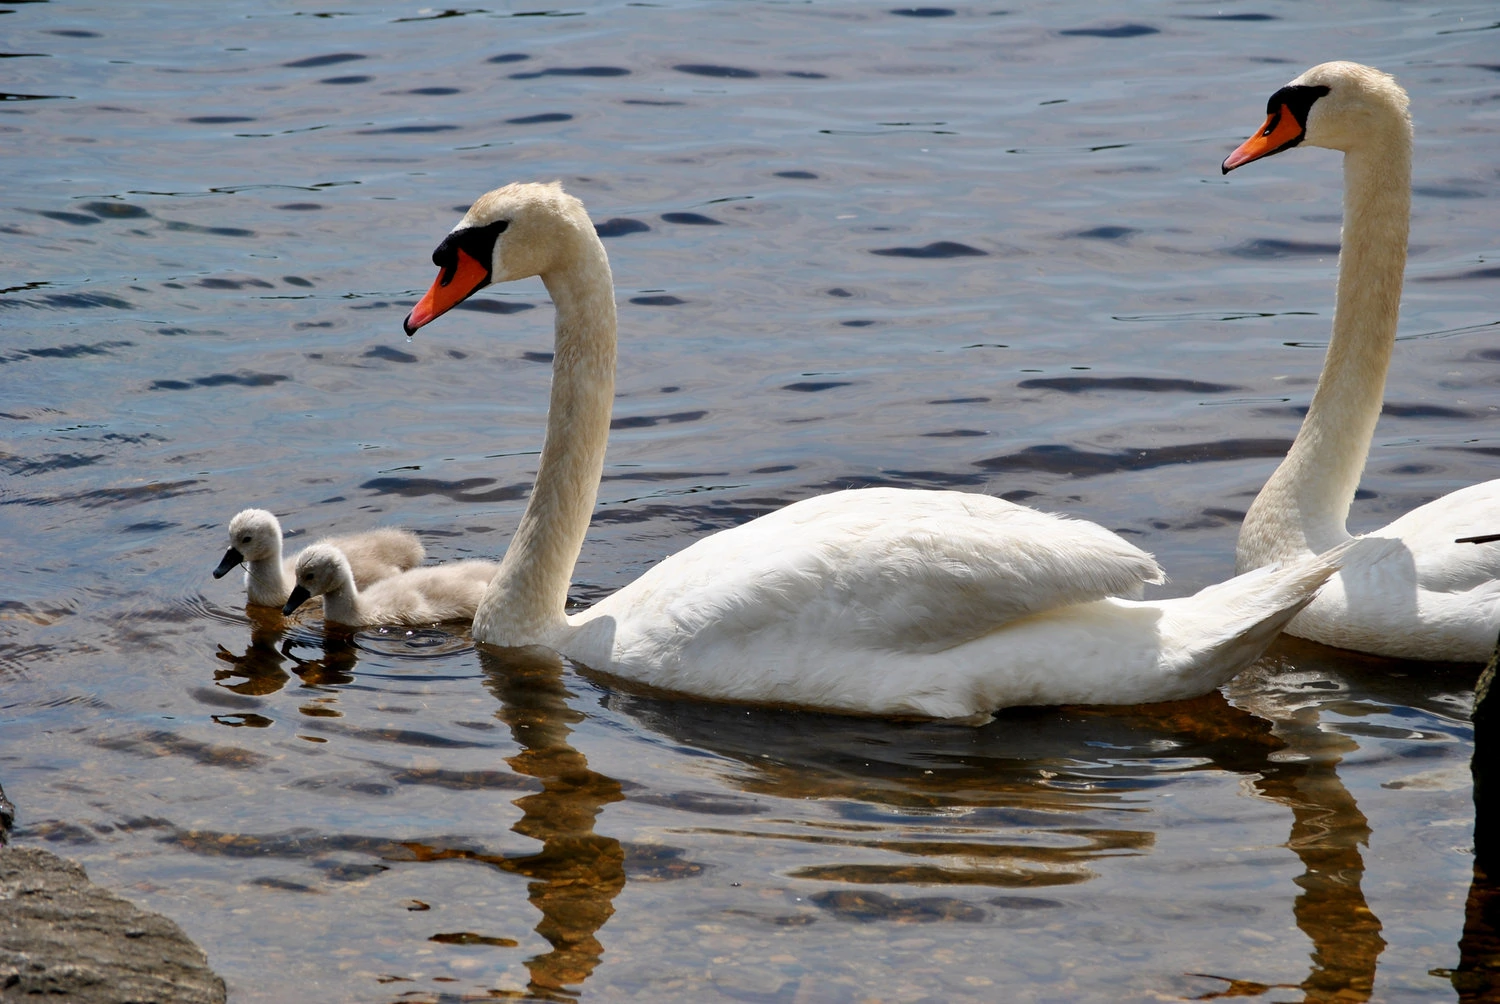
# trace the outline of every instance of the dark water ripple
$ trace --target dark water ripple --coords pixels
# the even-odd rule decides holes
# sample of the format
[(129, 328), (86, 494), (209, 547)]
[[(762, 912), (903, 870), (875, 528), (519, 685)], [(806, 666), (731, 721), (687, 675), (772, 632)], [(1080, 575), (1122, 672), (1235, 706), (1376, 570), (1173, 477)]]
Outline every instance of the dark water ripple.
[(165, 730), (153, 730), (124, 735), (101, 737), (94, 742), (102, 748), (146, 758), (158, 758), (172, 756), (184, 757), (204, 766), (219, 767), (235, 770), (254, 770), (270, 762), (270, 757), (245, 748), (220, 744), (205, 743)]
[(614, 217), (599, 223), (595, 224), (596, 233), (601, 239), (605, 239), (624, 236), (634, 233), (649, 232), (652, 228), (642, 221), (623, 217)]
[(197, 478), (168, 482), (155, 482), (148, 484), (45, 496), (24, 496), (0, 500), (0, 505), (46, 506), (62, 503), (75, 503), (85, 508), (126, 507), (143, 503), (209, 493), (213, 490), (206, 487), (193, 488), (201, 483)]
[(1059, 35), (1068, 36), (1107, 38), (1111, 39), (1140, 37), (1159, 33), (1160, 29), (1147, 25), (1135, 23), (1125, 23), (1112, 26), (1069, 29), (1059, 31)]
[(678, 424), (700, 420), (707, 414), (707, 410), (693, 410), (660, 415), (643, 415), (618, 417), (611, 420), (610, 429), (615, 430), (649, 428), (664, 424)]
[(291, 380), (290, 376), (280, 374), (245, 372), (231, 374), (227, 373), (213, 374), (188, 381), (164, 379), (154, 380), (148, 389), (153, 390), (189, 390), (197, 388), (210, 388), (226, 386), (263, 387)]
[(107, 454), (54, 454), (37, 458), (26, 458), (0, 451), (0, 471), (10, 474), (24, 477), (83, 467), (90, 466), (106, 458)]
[(321, 67), (366, 59), (364, 54), (345, 52), (309, 57), (280, 64), (286, 67), (295, 68), (310, 68)]
[(693, 75), (724, 79), (752, 79), (760, 77), (760, 73), (754, 70), (713, 64), (678, 64), (673, 67), (675, 71)]
[(81, 208), (100, 217), (110, 219), (133, 219), (150, 217), (151, 213), (145, 208), (128, 203), (117, 201), (92, 201), (82, 204)]
[(987, 256), (987, 252), (962, 243), (944, 240), (917, 247), (894, 247), (869, 250), (871, 254), (884, 256), (925, 259), (933, 259), (978, 256)]
[(352, 726), (326, 719), (316, 718), (300, 723), (301, 728), (311, 731), (371, 742), (429, 749), (480, 749), (493, 748), (498, 744), (456, 739), (420, 730), (388, 728), (375, 728)]
[(785, 385), (780, 389), (804, 393), (814, 393), (852, 385), (851, 381), (803, 381)]
[(534, 309), (535, 304), (521, 301), (484, 297), (473, 297), (457, 305), (452, 309), (483, 313), (507, 315)]
[(963, 900), (942, 896), (896, 897), (870, 890), (827, 890), (809, 896), (810, 902), (840, 919), (864, 923), (881, 921), (901, 923), (954, 922), (976, 923), (989, 919), (986, 911)]
[(523, 125), (570, 121), (575, 117), (569, 113), (551, 112), (553, 113), (542, 113), (508, 119), (504, 120), (509, 124)]
[(1222, 393), (1245, 389), (1237, 385), (1222, 384), (1193, 380), (1139, 377), (1098, 378), (1094, 377), (1059, 377), (1055, 378), (1031, 378), (1018, 382), (1017, 387), (1024, 389), (1048, 389), (1071, 393), (1079, 393), (1087, 391), (1135, 391), (1151, 393), (1173, 393), (1177, 392), (1207, 394)]
[(1275, 259), (1308, 256), (1322, 257), (1339, 255), (1340, 245), (1336, 243), (1329, 243), (1262, 238), (1247, 241), (1227, 249), (1224, 253), (1238, 258), (1257, 259)]
[(388, 346), (381, 345), (371, 348), (362, 354), (360, 358), (370, 358), (402, 364), (413, 364), (419, 362), (419, 357)]
[(78, 226), (89, 226), (99, 224), (101, 220), (93, 216), (63, 211), (39, 210), (36, 214), (52, 220)]
[(546, 76), (585, 77), (593, 77), (597, 78), (626, 76), (630, 74), (631, 70), (621, 67), (600, 65), (598, 66), (566, 67), (553, 67), (541, 70), (515, 73), (509, 75), (509, 79), (520, 80), (534, 79)]
[(661, 219), (665, 222), (682, 225), (696, 225), (713, 226), (724, 225), (721, 221), (705, 215), (693, 212), (669, 212), (661, 215)]
[[(393, 135), (426, 134), (459, 130), (461, 126), (450, 124), (427, 124), (423, 125), (410, 125), (360, 130), (356, 131), (361, 135)], [(514, 122), (519, 120), (508, 120)]]
[(1417, 277), (1411, 281), (1430, 283), (1439, 282), (1500, 279), (1500, 266), (1492, 266), (1443, 275)]
[(1111, 240), (1122, 240), (1141, 232), (1138, 229), (1126, 226), (1114, 225), (1106, 225), (1073, 232), (1065, 236), (1086, 239)]
[(1291, 439), (1232, 439), (1184, 444), (1176, 446), (1130, 449), (1109, 453), (1085, 451), (1066, 445), (1033, 446), (1012, 454), (976, 461), (976, 467), (995, 473), (1033, 472), (1068, 475), (1079, 478), (1128, 471), (1137, 471), (1181, 464), (1283, 457), (1291, 445)]
[(368, 480), (360, 484), (359, 488), (383, 495), (393, 495), (406, 498), (418, 498), (431, 495), (438, 495), (463, 504), (475, 504), (514, 500), (526, 497), (532, 488), (530, 482), (505, 486), (488, 491), (474, 490), (495, 483), (497, 479), (486, 477), (477, 477), (451, 481), (428, 478), (383, 477)]
[[(113, 355), (115, 349), (133, 347), (135, 343), (124, 341), (110, 341), (90, 344), (79, 344), (23, 349), (4, 355), (0, 355), (0, 364), (12, 363), (29, 360), (69, 360), (95, 356), (106, 356)], [(91, 303), (86, 306), (96, 306), (108, 304)], [(58, 309), (70, 309), (73, 305)]]
[(1242, 13), (1221, 13), (1198, 15), (1175, 15), (1178, 19), (1192, 20), (1239, 22), (1263, 22), (1279, 20), (1277, 16), (1269, 14), (1248, 12)]

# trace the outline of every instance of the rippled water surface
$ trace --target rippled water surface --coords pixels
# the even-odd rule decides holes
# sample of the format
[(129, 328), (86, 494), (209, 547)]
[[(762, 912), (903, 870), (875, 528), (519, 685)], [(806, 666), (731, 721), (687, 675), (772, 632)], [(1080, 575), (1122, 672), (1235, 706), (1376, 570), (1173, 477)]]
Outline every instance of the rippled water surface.
[(1265, 97), (1312, 62), (1350, 57), (1394, 71), (1411, 92), (1418, 137), (1411, 266), (1388, 400), (1352, 524), (1365, 527), (1494, 471), (1500, 444), (1499, 210), (1500, 27), (1494, 5), (1268, 2), (891, 7), (848, 0), (422, 8), (413, 3), (1, 3), (0, 312), (0, 780), (20, 811), (19, 837), (82, 860), (94, 878), (181, 923), (243, 1001), (534, 999), (800, 1001), (1453, 1000), (1471, 871), (1470, 667), (1402, 665), (1285, 641), (1220, 695), (1149, 709), (1023, 709), (980, 729), (710, 706), (625, 694), (556, 661), (512, 662), (475, 650), (462, 631), (371, 631), (325, 644), (317, 617), (247, 619), (237, 577), (212, 581), (229, 515), (252, 503), (275, 509), (298, 540), (386, 522), (413, 527), (436, 559), (502, 554), (533, 477), (549, 378), (551, 306), (537, 281), (492, 290), (408, 342), (399, 321), (432, 276), (429, 252), (475, 195), (506, 181), (563, 179), (606, 234), (621, 303), (620, 383), (605, 481), (573, 594), (587, 603), (703, 534), (837, 485), (959, 486), (1097, 520), (1158, 554), (1178, 595), (1229, 575), (1239, 517), (1297, 429), (1330, 327), (1341, 187), (1337, 154), (1301, 149), (1222, 179), (1218, 162), (1262, 120)]

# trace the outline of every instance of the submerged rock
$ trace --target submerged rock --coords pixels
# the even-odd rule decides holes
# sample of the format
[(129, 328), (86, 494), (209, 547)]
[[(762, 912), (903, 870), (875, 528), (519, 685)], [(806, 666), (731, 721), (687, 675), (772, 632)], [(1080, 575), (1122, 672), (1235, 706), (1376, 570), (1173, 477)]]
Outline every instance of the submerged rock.
[(171, 919), (144, 911), (90, 882), (83, 868), (37, 847), (0, 848), (0, 1001), (64, 1000), (77, 1004), (114, 1004), (125, 1001), (158, 1004), (217, 1004), (226, 1000), (225, 982), (208, 968), (206, 956)]

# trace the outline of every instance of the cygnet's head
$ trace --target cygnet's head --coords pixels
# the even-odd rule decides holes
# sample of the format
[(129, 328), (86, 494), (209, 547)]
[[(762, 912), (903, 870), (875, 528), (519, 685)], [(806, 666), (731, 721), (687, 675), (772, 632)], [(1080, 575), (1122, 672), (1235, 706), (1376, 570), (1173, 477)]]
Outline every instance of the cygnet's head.
[(289, 615), (309, 599), (352, 586), (353, 576), (351, 568), (345, 555), (335, 546), (322, 543), (314, 543), (302, 551), (298, 556), (295, 568), (295, 585), (282, 611), (284, 615)]
[(1334, 61), (1311, 68), (1274, 93), (1267, 102), (1267, 118), (1260, 131), (1250, 137), (1223, 162), (1222, 169), (1225, 174), (1239, 166), (1302, 144), (1346, 151), (1371, 143), (1410, 142), (1409, 97), (1389, 74), (1355, 62)]
[(434, 251), (431, 260), (441, 271), (431, 287), (403, 322), (406, 333), (411, 334), (489, 284), (516, 280), (549, 273), (599, 242), (595, 230), (581, 202), (563, 191), (560, 182), (511, 184), (482, 195)]
[(213, 578), (220, 578), (241, 563), (278, 558), (283, 534), (278, 520), (271, 512), (261, 509), (246, 509), (235, 515), (229, 523), (229, 547), (220, 563), (213, 573)]

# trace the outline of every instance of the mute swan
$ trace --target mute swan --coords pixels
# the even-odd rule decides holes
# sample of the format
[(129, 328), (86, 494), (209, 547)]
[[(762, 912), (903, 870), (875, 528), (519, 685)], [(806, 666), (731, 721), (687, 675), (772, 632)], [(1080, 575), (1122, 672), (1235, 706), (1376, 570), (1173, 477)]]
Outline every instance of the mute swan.
[[(281, 526), (275, 515), (264, 509), (241, 510), (229, 523), (230, 546), (212, 574), (214, 578), (221, 578), (239, 564), (246, 564), (247, 601), (252, 604), (279, 607), (286, 602), (293, 589), (295, 557), (282, 559), (283, 539)], [(353, 573), (355, 582), (362, 587), (419, 565), (425, 557), (424, 547), (412, 532), (394, 528), (377, 528), (370, 531), (324, 539), (345, 553)]]
[(1145, 702), (1198, 696), (1226, 681), (1256, 657), (1339, 564), (1339, 555), (1312, 558), (1209, 587), (1193, 597), (1148, 603), (1120, 599), (1164, 578), (1154, 558), (1096, 524), (1045, 514), (980, 494), (878, 488), (838, 492), (805, 500), (690, 545), (590, 609), (567, 616), (566, 590), (594, 508), (608, 435), (615, 366), (616, 314), (609, 261), (581, 203), (555, 184), (514, 184), (483, 195), (433, 253), (441, 273), (404, 322), (409, 335), (489, 283), (540, 275), (556, 306), (554, 373), (546, 433), (533, 492), (499, 570), (474, 618), (474, 639), (499, 646), (545, 645), (595, 670), (663, 689), (710, 699), (799, 706), (838, 712), (986, 720), (993, 709), (1024, 704)]
[(295, 584), (281, 612), (287, 616), (312, 597), (323, 596), (325, 622), (355, 627), (389, 624), (421, 625), (472, 619), (480, 600), (500, 566), (493, 561), (469, 560), (409, 570), (377, 581), (362, 591), (357, 587), (348, 557), (329, 541), (312, 543), (296, 557)]
[[(1324, 367), (1303, 424), (1289, 452), (1250, 507), (1238, 538), (1237, 569), (1241, 571), (1325, 550), (1350, 538), (1345, 525), (1381, 408), (1385, 380), (1395, 340), (1409, 228), (1412, 144), (1407, 95), (1391, 77), (1373, 68), (1349, 62), (1329, 62), (1312, 68), (1270, 97), (1266, 124), (1223, 162), (1223, 172), (1303, 143), (1344, 151), (1344, 219), (1335, 315)], [(1454, 541), (1492, 527), (1500, 504), (1500, 480), (1462, 489), (1416, 509), (1369, 535), (1395, 541), (1405, 553), (1373, 565), (1358, 547), (1349, 554), (1344, 567), (1286, 629), (1291, 634), (1339, 647), (1407, 659), (1484, 661), (1493, 647), (1500, 582), (1500, 547), (1472, 547)]]

